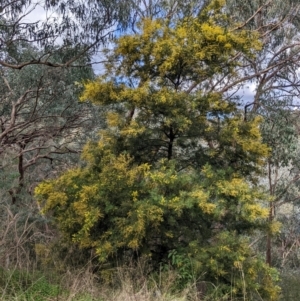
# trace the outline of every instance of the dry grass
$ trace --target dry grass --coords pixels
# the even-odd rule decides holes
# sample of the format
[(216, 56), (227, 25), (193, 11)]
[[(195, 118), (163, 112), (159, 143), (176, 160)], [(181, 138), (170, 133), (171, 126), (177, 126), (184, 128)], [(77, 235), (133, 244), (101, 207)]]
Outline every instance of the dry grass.
[(106, 271), (107, 283), (100, 282), (98, 276), (89, 271), (91, 270), (88, 266), (85, 270), (74, 272), (68, 272), (65, 277), (68, 282), (64, 282), (65, 286), (67, 283), (68, 296), (63, 299), (69, 301), (74, 300), (87, 301), (91, 300), (108, 301), (200, 301), (197, 297), (197, 293), (193, 285), (181, 292), (174, 292), (174, 283), (177, 276), (174, 271), (169, 271), (157, 276), (146, 276), (148, 273), (148, 268), (145, 262), (141, 261), (137, 264), (129, 264), (125, 267), (120, 267)]

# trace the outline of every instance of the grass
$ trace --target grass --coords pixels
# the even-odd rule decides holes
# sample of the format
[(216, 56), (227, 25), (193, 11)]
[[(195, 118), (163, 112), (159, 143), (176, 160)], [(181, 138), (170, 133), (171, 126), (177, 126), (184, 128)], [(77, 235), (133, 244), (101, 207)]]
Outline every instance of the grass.
[[(217, 298), (204, 298), (199, 292), (199, 287), (193, 282), (181, 291), (174, 289), (174, 285), (177, 275), (175, 271), (169, 271), (159, 275), (145, 274), (145, 266), (128, 266), (111, 270), (110, 274), (106, 283), (100, 280), (99, 274), (92, 273), (90, 267), (79, 270), (69, 270), (59, 276), (57, 272), (46, 271), (43, 273), (35, 271), (13, 270), (8, 270), (0, 269), (0, 300), (7, 301), (222, 301)], [(281, 283), (282, 291), (280, 301), (298, 301), (300, 297), (300, 290), (298, 285), (300, 277), (300, 274), (283, 274)], [(227, 296), (225, 301), (238, 301)], [(215, 287), (216, 292), (219, 289)]]
[(192, 285), (181, 292), (175, 292), (172, 287), (176, 274), (172, 272), (164, 274), (164, 279), (158, 282), (152, 277), (146, 278), (140, 274), (138, 269), (134, 271), (130, 268), (119, 268), (114, 270), (112, 274), (113, 280), (109, 283), (101, 283), (98, 277), (88, 269), (73, 271), (68, 271), (59, 277), (51, 277), (51, 273), (43, 275), (26, 271), (17, 270), (9, 271), (1, 270), (0, 277), (1, 296), (0, 300), (7, 301), (52, 301), (56, 300), (67, 301), (152, 301), (156, 300), (163, 301), (194, 301), (198, 300), (196, 290)]

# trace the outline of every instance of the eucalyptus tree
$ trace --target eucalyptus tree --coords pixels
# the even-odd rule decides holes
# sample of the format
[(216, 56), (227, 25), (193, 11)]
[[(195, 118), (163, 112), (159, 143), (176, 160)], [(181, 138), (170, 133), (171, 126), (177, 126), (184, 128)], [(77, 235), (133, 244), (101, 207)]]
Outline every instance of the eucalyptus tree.
[[(83, 54), (86, 56), (94, 52), (98, 46), (104, 43), (115, 29), (124, 28), (130, 19), (131, 2), (125, 3), (119, 0), (111, 1), (97, 1), (93, 0), (85, 1), (64, 1), (58, 0), (42, 1), (26, 0), (18, 1), (2, 0), (0, 6), (0, 17), (1, 23), (0, 27), (1, 55), (0, 66), (19, 69), (31, 64), (42, 64), (54, 67), (76, 65), (77, 61)], [(38, 44), (43, 51), (34, 54), (31, 58), (22, 58), (17, 55), (20, 44), (25, 42), (28, 44)], [(62, 53), (67, 49), (72, 49), (68, 56), (59, 56), (61, 60), (57, 60), (57, 53)], [(42, 16), (35, 21), (30, 21), (32, 18), (36, 19), (36, 13)], [(56, 60), (52, 61), (54, 56), (56, 56)]]
[[(249, 58), (245, 60), (241, 70), (242, 78), (248, 80), (255, 88), (252, 100), (245, 104), (244, 100), (245, 115), (259, 114), (264, 116), (265, 122), (262, 128), (264, 140), (271, 147), (272, 152), (267, 165), (266, 173), (267, 179), (266, 186), (273, 200), (270, 204), (269, 213), (270, 220), (274, 219), (276, 213), (281, 205), (288, 202), (293, 203), (298, 197), (292, 196), (291, 191), (297, 191), (300, 176), (298, 166), (298, 111), (293, 109), (299, 107), (299, 87), (300, 83), (298, 70), (300, 60), (299, 27), (299, 17), (300, 1), (296, 0), (285, 1), (269, 0), (243, 1), (227, 0), (227, 9), (240, 23), (240, 28), (250, 28), (258, 31), (261, 38), (262, 48), (255, 59)], [(267, 263), (272, 264), (271, 235), (267, 236), (266, 257)], [(242, 90), (247, 83), (245, 80), (241, 86)]]
[[(93, 70), (89, 67), (75, 68), (71, 69), (65, 68), (54, 69), (46, 66), (31, 65), (21, 70), (8, 69), (2, 72), (0, 81), (1, 99), (0, 109), (1, 115), (0, 119), (2, 131), (0, 135), (1, 171), (13, 175), (14, 181), (10, 176), (8, 181), (11, 188), (5, 190), (10, 193), (14, 204), (21, 188), (26, 188), (27, 192), (31, 192), (32, 188), (39, 180), (52, 175), (70, 164), (71, 155), (75, 156), (81, 151), (82, 143), (96, 131), (95, 112), (89, 104), (79, 103), (78, 98), (80, 87), (76, 82), (93, 78)], [(18, 50), (23, 57), (34, 55), (39, 51), (26, 44), (23, 50)], [(84, 64), (84, 57), (79, 60)]]
[[(24, 0), (18, 1), (2, 0), (0, 6), (0, 70), (1, 80), (0, 84), (1, 94), (0, 101), (1, 121), (0, 137), (1, 169), (3, 177), (2, 186), (9, 192), (14, 204), (16, 200), (16, 196), (24, 185), (26, 170), (28, 178), (32, 174), (34, 165), (48, 159), (52, 171), (56, 170), (54, 161), (54, 157), (62, 153), (76, 154), (80, 149), (80, 138), (85, 130), (92, 132), (90, 128), (92, 114), (87, 105), (78, 104), (77, 96), (80, 89), (74, 83), (92, 77), (91, 58), (99, 46), (105, 43), (113, 30), (117, 28), (123, 28), (130, 17), (130, 5), (125, 7), (122, 1), (42, 1)], [(27, 190), (42, 177), (50, 176), (50, 170), (46, 169), (43, 174), (34, 172), (34, 181), (28, 184)], [(65, 156), (60, 165), (64, 166), (67, 160)]]

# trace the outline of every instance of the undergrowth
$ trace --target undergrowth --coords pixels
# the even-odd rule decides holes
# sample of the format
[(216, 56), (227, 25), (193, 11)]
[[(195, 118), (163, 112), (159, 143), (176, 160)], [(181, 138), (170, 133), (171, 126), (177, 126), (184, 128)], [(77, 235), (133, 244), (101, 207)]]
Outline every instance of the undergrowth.
[[(81, 301), (223, 301), (237, 301), (241, 300), (246, 301), (248, 298), (235, 299), (228, 295), (223, 298), (218, 297), (218, 288), (209, 283), (199, 282), (192, 278), (185, 288), (177, 287), (177, 280), (180, 276), (177, 271), (171, 269), (167, 270), (162, 270), (161, 273), (150, 273), (147, 267), (143, 262), (135, 265), (129, 265), (108, 270), (100, 272), (91, 271), (91, 267), (87, 265), (84, 269), (72, 270), (68, 270), (63, 274), (58, 274), (57, 272), (45, 271), (43, 273), (34, 271), (33, 272), (15, 269), (13, 270), (0, 269), (0, 278), (1, 296), (0, 300), (7, 301)], [(210, 286), (210, 294), (205, 296), (204, 291)], [(294, 299), (283, 299), (280, 300), (284, 300), (294, 301)], [(106, 275), (106, 280), (102, 277)]]

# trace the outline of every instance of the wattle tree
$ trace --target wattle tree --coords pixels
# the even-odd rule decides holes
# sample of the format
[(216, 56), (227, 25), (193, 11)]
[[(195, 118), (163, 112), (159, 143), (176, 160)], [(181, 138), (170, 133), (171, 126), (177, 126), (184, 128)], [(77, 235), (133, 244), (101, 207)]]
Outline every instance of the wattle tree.
[(260, 47), (257, 33), (240, 29), (223, 12), (220, 1), (211, 1), (197, 17), (189, 17), (176, 21), (144, 19), (135, 34), (122, 36), (115, 43), (115, 48), (109, 53), (105, 74), (94, 81), (86, 83), (82, 99), (106, 107), (106, 128), (99, 133), (99, 141), (87, 143), (82, 158), (84, 163), (81, 167), (66, 172), (56, 179), (42, 183), (36, 188), (36, 195), (43, 207), (43, 211), (51, 213), (54, 220), (66, 237), (83, 248), (93, 248), (101, 262), (119, 261), (131, 255), (135, 258), (146, 257), (152, 262), (154, 268), (169, 262), (181, 272), (183, 268), (190, 268), (199, 280), (216, 285), (221, 296), (244, 296), (250, 301), (258, 295), (267, 300), (277, 300), (278, 289), (275, 283), (276, 273), (259, 257), (254, 255), (249, 244), (248, 236), (256, 231), (275, 231), (276, 224), (269, 223), (266, 197), (257, 185), (259, 175), (269, 153), (268, 147), (262, 143), (259, 129), (260, 118), (246, 119), (229, 96), (220, 92), (222, 85), (235, 82), (239, 75), (236, 70), (243, 55), (253, 56)]

